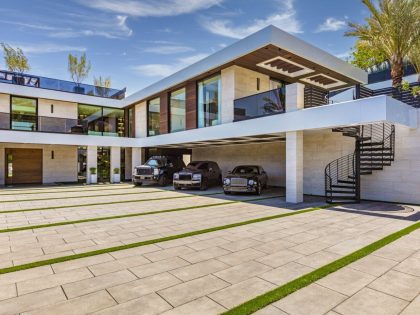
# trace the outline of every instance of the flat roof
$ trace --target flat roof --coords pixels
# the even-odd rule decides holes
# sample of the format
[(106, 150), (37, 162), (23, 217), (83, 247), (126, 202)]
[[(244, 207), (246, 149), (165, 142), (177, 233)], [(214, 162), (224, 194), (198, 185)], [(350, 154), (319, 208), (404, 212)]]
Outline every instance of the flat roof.
[(263, 29), (242, 39), (223, 49), (133, 94), (127, 97), (123, 101), (126, 106), (145, 100), (158, 93), (176, 86), (219, 68), (223, 68), (235, 64), (242, 66), (250, 63), (249, 58), (251, 58), (254, 69), (267, 74), (275, 73), (279, 77), (285, 77), (288, 82), (300, 82), (321, 87), (327, 89), (331, 89), (353, 85), (357, 83), (366, 84), (368, 79), (367, 72), (356, 67), (274, 26), (270, 25)]

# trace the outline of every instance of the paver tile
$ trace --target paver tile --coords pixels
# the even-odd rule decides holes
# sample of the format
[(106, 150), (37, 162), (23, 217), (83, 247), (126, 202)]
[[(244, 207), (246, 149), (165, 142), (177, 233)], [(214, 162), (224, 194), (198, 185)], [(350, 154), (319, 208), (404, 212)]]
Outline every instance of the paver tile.
[(261, 258), (256, 259), (257, 261), (272, 267), (278, 267), (292, 261), (294, 261), (304, 256), (304, 255), (301, 254), (294, 251), (288, 250), (282, 250), (272, 254), (268, 255)]
[(114, 300), (105, 290), (89, 294), (73, 299), (62, 302), (37, 309), (33, 311), (23, 313), (22, 315), (72, 315), (76, 313), (79, 315), (92, 313), (112, 306), (117, 304)]
[(369, 255), (356, 261), (349, 265), (350, 268), (376, 276), (380, 276), (393, 267), (399, 263), (395, 261), (388, 259), (373, 255)]
[(370, 288), (377, 290), (396, 297), (410, 301), (414, 299), (420, 292), (420, 277), (418, 277), (392, 270), (390, 270), (369, 285)]
[(400, 262), (404, 260), (414, 253), (416, 251), (414, 250), (409, 248), (393, 245), (395, 244), (391, 244), (389, 245), (384, 247), (378, 250), (373, 253), (376, 257), (377, 256), (393, 260)]
[(170, 258), (152, 263), (147, 264), (136, 267), (130, 268), (130, 269), (137, 277), (142, 278), (157, 274), (175, 269), (189, 265), (189, 263), (181, 258), (176, 257), (174, 258)]
[(180, 246), (176, 247), (153, 252), (144, 254), (145, 257), (150, 260), (154, 262), (161, 260), (167, 259), (169, 258), (187, 254), (195, 252), (195, 250), (185, 246)]
[(300, 290), (299, 290), (284, 298), (272, 304), (290, 315), (305, 315), (309, 314), (313, 315), (324, 314), (343, 301), (346, 297), (339, 293), (316, 284), (312, 284)]
[(291, 262), (259, 275), (259, 277), (280, 286), (292, 280), (310, 272), (314, 269), (294, 262)]
[(214, 247), (202, 250), (189, 254), (184, 255), (180, 255), (180, 259), (181, 258), (191, 263), (196, 263), (202, 261), (207, 260), (221, 256), (222, 256), (226, 255), (230, 253), (230, 251), (223, 249), (219, 247)]
[(183, 267), (170, 271), (170, 273), (174, 275), (178, 278), (185, 282), (200, 277), (223, 270), (230, 267), (230, 266), (220, 261), (215, 259), (211, 259), (194, 264)]
[(265, 307), (264, 308), (257, 311), (258, 312), (253, 313), (253, 315), (286, 315), (288, 314), (275, 307), (271, 305)]
[(7, 284), (3, 285), (0, 285), (0, 301), (3, 300), (15, 297), (17, 296), (16, 285), (14, 284)]
[(399, 264), (392, 269), (394, 270), (420, 277), (420, 259), (416, 258), (412, 258), (410, 257)]
[(308, 255), (296, 260), (297, 263), (308, 266), (312, 268), (318, 268), (322, 266), (330, 263), (335, 260), (336, 260), (341, 257), (340, 255), (336, 254), (326, 251), (320, 251), (315, 253)]
[(45, 276), (53, 274), (53, 272), (50, 266), (41, 266), (43, 267), (39, 267), (31, 269), (23, 270), (11, 273), (1, 274), (0, 277), (0, 285), (10, 284), (14, 283), (31, 279), (37, 278), (41, 276)]
[(69, 299), (100, 290), (114, 286), (131, 281), (138, 279), (130, 272), (126, 270), (103, 275), (96, 277), (75, 282), (66, 284), (62, 286), (66, 294)]
[(73, 260), (65, 262), (55, 264), (51, 265), (55, 273), (65, 272), (66, 271), (74, 269), (78, 269), (84, 267), (101, 263), (114, 260), (114, 259), (111, 255), (107, 254), (102, 254), (104, 255), (100, 255)]
[[(130, 315), (135, 314), (148, 315), (152, 315), (159, 314), (163, 312), (172, 308), (166, 301), (156, 294), (152, 292), (152, 294), (147, 295), (140, 298), (105, 309), (98, 312), (92, 314), (99, 315)], [(140, 311), (141, 309), (141, 313), (137, 313)]]
[(221, 279), (233, 284), (236, 283), (241, 282), (245, 280), (253, 277), (273, 269), (268, 266), (254, 261), (249, 261), (242, 264), (234, 266), (218, 272), (214, 273), (214, 275)]
[(216, 292), (209, 295), (210, 298), (225, 307), (229, 309), (242, 303), (254, 297), (264, 293), (275, 288), (275, 285), (264, 280), (259, 278), (254, 277), (245, 281), (232, 285), (222, 290)]
[(354, 295), (335, 308), (338, 313), (345, 315), (361, 314), (378, 315), (390, 315), (399, 314), (409, 302), (403, 300), (369, 288), (364, 288)]
[(194, 314), (217, 315), (227, 310), (220, 305), (213, 301), (207, 297), (202, 297), (198, 299), (182, 305), (163, 313), (163, 315), (189, 315)]
[(115, 286), (107, 289), (117, 302), (121, 303), (161, 290), (172, 286), (181, 283), (181, 280), (170, 274), (166, 272), (159, 274), (155, 275)]
[(219, 290), (229, 285), (228, 283), (212, 275), (207, 276), (189, 281), (158, 292), (159, 295), (161, 296), (173, 306), (178, 306), (185, 303), (189, 302), (198, 298)]
[(70, 270), (68, 272), (49, 275), (37, 278), (27, 280), (17, 283), (18, 295), (26, 294), (31, 292), (40, 291), (44, 289), (51, 288), (65, 284), (78, 281), (85, 279), (92, 278), (93, 276), (89, 270), (85, 268)]
[(143, 256), (130, 256), (116, 260), (89, 266), (89, 270), (96, 276), (117, 271), (133, 267), (140, 266), (151, 262)]
[(26, 311), (30, 311), (43, 306), (60, 302), (67, 300), (61, 288), (59, 287), (53, 288), (28, 294), (5, 300), (0, 301), (0, 315), (6, 315), (22, 313)]
[(264, 256), (265, 254), (261, 252), (251, 248), (247, 248), (249, 249), (246, 249), (229, 254), (222, 256), (218, 257), (217, 259), (223, 262), (232, 266), (251, 260)]
[(420, 295), (418, 295), (403, 311), (401, 314), (402, 315), (418, 315), (420, 308)]

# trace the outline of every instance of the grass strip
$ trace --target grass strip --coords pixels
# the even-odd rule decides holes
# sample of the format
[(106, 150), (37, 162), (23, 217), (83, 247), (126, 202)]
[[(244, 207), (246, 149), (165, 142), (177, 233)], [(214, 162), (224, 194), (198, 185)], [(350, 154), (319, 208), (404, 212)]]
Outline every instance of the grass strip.
[(352, 253), (332, 262), (298, 278), (266, 293), (256, 297), (246, 302), (223, 313), (225, 315), (244, 315), (251, 314), (285, 297), (298, 290), (303, 288), (336, 271), (360, 259), (406, 235), (420, 228), (420, 222), (417, 223), (391, 234)]
[(188, 237), (208, 233), (232, 228), (255, 223), (291, 216), (297, 215), (322, 209), (331, 207), (331, 205), (320, 207), (316, 207), (298, 211), (254, 219), (205, 229), (159, 238), (145, 241), (137, 242), (129, 244), (112, 247), (93, 251), (65, 256), (18, 265), (0, 269), (0, 274), (4, 274), (33, 268), (47, 265), (69, 261), (93, 256), (139, 247)]
[(283, 197), (285, 196), (276, 196), (264, 197), (242, 200), (238, 200), (222, 202), (213, 204), (209, 204), (194, 206), (184, 207), (162, 210), (152, 211), (137, 213), (132, 213), (128, 214), (111, 216), (95, 218), (83, 219), (79, 220), (58, 222), (45, 224), (36, 225), (19, 227), (3, 229), (0, 230), (0, 233), (14, 232), (18, 231), (45, 228), (59, 226), (91, 222), (124, 218), (142, 216), (148, 215), (165, 213), (172, 212), (197, 209), (216, 206), (226, 205), (245, 202), (249, 202)]
[[(25, 193), (23, 189), (20, 191), (15, 189), (16, 193), (1, 193), (0, 191), (0, 196), (6, 196), (17, 195), (24, 194), (22, 195), (41, 194), (53, 194), (57, 193), (78, 192), (84, 192), (101, 191), (116, 190), (133, 189), (133, 186), (129, 185), (126, 186), (122, 187), (117, 187), (102, 189), (92, 189), (80, 187), (80, 189), (74, 190), (61, 190), (66, 188), (60, 188), (60, 190), (41, 192), (45, 189), (39, 189), (40, 191), (36, 191), (26, 192)], [(10, 189), (5, 189), (5, 191), (9, 190)]]
[(101, 194), (89, 196), (79, 196), (59, 197), (53, 197), (47, 198), (31, 199), (11, 200), (1, 201), (0, 204), (9, 203), (25, 202), (40, 201), (56, 200), (69, 199), (92, 198), (97, 197), (117, 196), (122, 195), (131, 195), (140, 194), (155, 193), (168, 192), (168, 190), (155, 190), (153, 191), (145, 191), (141, 192), (139, 191), (135, 192), (115, 193)]
[(86, 204), (68, 205), (48, 207), (31, 208), (25, 209), (20, 209), (6, 210), (0, 211), (0, 214), (3, 213), (27, 212), (41, 210), (51, 210), (67, 208), (72, 208), (90, 206), (104, 205), (115, 204), (119, 204), (135, 202), (158, 201), (162, 200), (175, 199), (189, 198), (199, 196), (207, 196), (211, 195), (224, 194), (221, 192), (216, 193), (200, 194), (195, 194), (184, 196), (164, 197), (160, 198), (138, 199), (127, 200), (117, 201), (103, 202)]

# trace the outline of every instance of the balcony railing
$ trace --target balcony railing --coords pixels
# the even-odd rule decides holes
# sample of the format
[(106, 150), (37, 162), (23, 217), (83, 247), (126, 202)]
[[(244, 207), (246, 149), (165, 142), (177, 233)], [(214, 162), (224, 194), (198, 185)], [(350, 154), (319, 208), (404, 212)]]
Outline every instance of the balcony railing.
[(77, 119), (53, 117), (26, 115), (5, 113), (1, 112), (0, 115), (0, 129), (3, 130), (30, 131), (53, 133), (71, 134), (90, 135), (98, 135), (109, 136), (124, 137), (123, 132), (118, 132), (112, 128), (103, 121), (98, 121), (94, 123), (90, 122), (86, 119)]
[(86, 95), (100, 97), (116, 99), (124, 99), (126, 89), (121, 90), (108, 88), (85, 84), (77, 84), (73, 82), (43, 77), (17, 73), (8, 71), (0, 70), (0, 83), (6, 83), (26, 86), (59, 91)]
[[(305, 108), (315, 107), (334, 103), (381, 95), (387, 95), (416, 108), (420, 108), (420, 95), (414, 96), (411, 91), (405, 91), (401, 89), (392, 87), (374, 90), (363, 86), (359, 86), (333, 91), (327, 91), (312, 86), (310, 87), (305, 87), (304, 96), (304, 100)], [(420, 82), (410, 83), (410, 89), (416, 86), (420, 86)]]
[(238, 121), (270, 115), (284, 113), (285, 111), (285, 88), (280, 88), (252, 95), (238, 99), (234, 100), (234, 121)]

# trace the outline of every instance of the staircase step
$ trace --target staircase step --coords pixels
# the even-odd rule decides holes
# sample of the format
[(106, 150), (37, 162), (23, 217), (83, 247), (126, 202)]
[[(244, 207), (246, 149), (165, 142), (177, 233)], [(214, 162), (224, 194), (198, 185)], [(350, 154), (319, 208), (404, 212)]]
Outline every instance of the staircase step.
[(345, 201), (341, 200), (327, 199), (326, 202), (332, 204), (338, 203), (341, 204), (354, 204), (358, 202), (354, 199), (355, 200), (351, 200)]
[(373, 157), (361, 157), (360, 160), (362, 162), (368, 162), (366, 161), (373, 162), (382, 162), (380, 161), (387, 162), (391, 162), (394, 160), (389, 158)]
[(338, 183), (347, 184), (355, 184), (355, 181), (351, 180), (337, 180)]
[(394, 159), (392, 157), (393, 157), (393, 153), (385, 153), (369, 152), (365, 152), (361, 151), (360, 154), (361, 158), (364, 157), (370, 157), (368, 158), (374, 157), (378, 157), (376, 158), (383, 157), (391, 157), (391, 158), (393, 162)]
[(355, 186), (356, 185), (349, 186), (343, 185), (339, 185), (335, 184), (337, 185), (331, 185), (331, 188), (336, 188), (345, 189), (349, 189), (353, 190)]
[(364, 166), (371, 167), (380, 166), (381, 168), (384, 164), (383, 163), (373, 162), (363, 162), (365, 163), (360, 163), (360, 166)]
[(349, 191), (345, 190), (326, 190), (326, 192), (334, 194), (353, 194), (355, 193), (354, 190), (347, 190)]
[(364, 141), (369, 141), (367, 140), (361, 140), (362, 142), (360, 144), (362, 147), (367, 146), (378, 146), (380, 145), (381, 146), (385, 144), (382, 142), (367, 142), (365, 143)]
[(374, 147), (361, 147), (360, 150), (363, 151), (382, 151), (386, 152), (388, 151), (392, 151), (392, 149), (390, 148)]
[(374, 167), (368, 166), (370, 167), (362, 167), (360, 168), (361, 172), (364, 171), (380, 170), (384, 170), (383, 169), (382, 165), (381, 167), (376, 166)]
[(372, 171), (362, 171), (361, 170), (360, 175), (369, 175), (373, 173)]
[(330, 198), (334, 200), (356, 200), (356, 196), (352, 197), (353, 196), (331, 196)]

